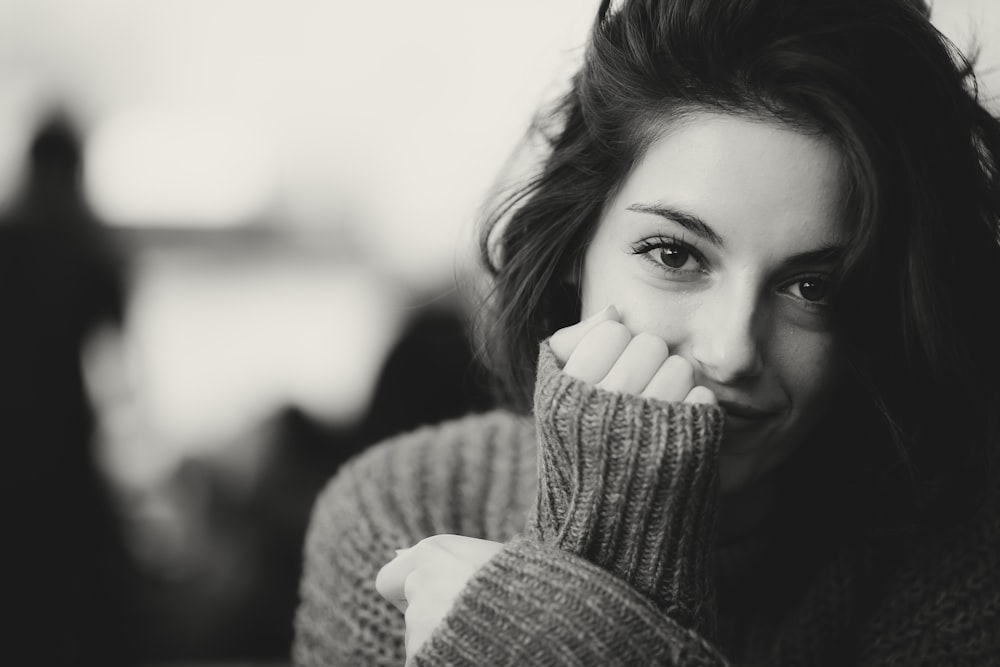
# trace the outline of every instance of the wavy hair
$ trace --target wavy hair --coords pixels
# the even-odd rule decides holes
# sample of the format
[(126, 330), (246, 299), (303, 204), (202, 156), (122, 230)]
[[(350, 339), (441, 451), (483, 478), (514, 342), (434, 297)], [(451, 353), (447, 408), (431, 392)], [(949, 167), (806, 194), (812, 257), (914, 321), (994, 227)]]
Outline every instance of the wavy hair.
[(507, 406), (529, 412), (538, 348), (544, 337), (580, 318), (580, 296), (574, 278), (603, 208), (665, 124), (697, 110), (750, 116), (825, 136), (837, 146), (845, 164), (851, 241), (835, 303), (837, 333), (847, 349), (855, 381), (851, 423), (869, 450), (887, 499), (907, 507), (966, 507), (987, 492), (1000, 412), (1000, 332), (993, 311), (1000, 303), (1000, 124), (982, 105), (970, 62), (930, 24), (928, 8), (917, 0), (627, 0), (614, 10), (606, 0), (600, 6), (583, 59), (566, 95), (536, 118), (527, 141), (542, 141), (546, 153), (537, 170), (488, 210), (482, 226), (481, 254), (492, 279), (482, 346)]

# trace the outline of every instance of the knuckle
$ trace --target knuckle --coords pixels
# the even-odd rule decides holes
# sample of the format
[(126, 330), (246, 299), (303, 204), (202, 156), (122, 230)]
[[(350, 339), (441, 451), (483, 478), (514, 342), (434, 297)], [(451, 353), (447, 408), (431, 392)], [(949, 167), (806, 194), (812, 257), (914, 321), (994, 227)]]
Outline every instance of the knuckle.
[(378, 593), (384, 597), (388, 594), (390, 582), (390, 569), (388, 563), (379, 570), (376, 576), (375, 583), (375, 587)]
[(599, 323), (592, 329), (591, 334), (609, 343), (617, 343), (624, 345), (628, 343), (631, 338), (630, 332), (623, 324), (613, 321), (607, 320)]
[(415, 546), (420, 548), (422, 550), (432, 549), (439, 546), (441, 535), (437, 534), (422, 538)]
[(550, 337), (551, 339), (558, 340), (562, 338), (571, 333), (579, 326), (579, 323), (560, 328), (553, 331)]
[(683, 357), (678, 355), (672, 355), (666, 360), (665, 365), (669, 372), (680, 379), (684, 379), (693, 383), (694, 377), (694, 368), (690, 361)]
[(461, 543), (465, 538), (459, 535), (448, 533), (443, 533), (432, 536), (429, 540), (432, 544), (437, 547), (448, 550), (449, 548)]
[(717, 402), (714, 392), (706, 387), (700, 385), (695, 387), (692, 390), (689, 395), (689, 402), (708, 405), (716, 404)]
[(437, 534), (422, 538), (415, 546), (418, 547), (423, 547), (432, 546), (437, 543), (441, 535)]
[(633, 339), (632, 344), (639, 346), (642, 350), (648, 354), (662, 357), (665, 360), (668, 356), (668, 347), (664, 339), (654, 334), (646, 332), (639, 332)]
[(424, 562), (432, 564), (452, 556), (452, 551), (444, 544), (438, 541), (426, 545), (424, 549)]
[(419, 551), (416, 552), (418, 556), (423, 559), (431, 559), (450, 552), (447, 546), (450, 535), (438, 534), (424, 538), (413, 547)]
[(419, 570), (412, 570), (406, 577), (404, 581), (403, 591), (408, 603), (412, 603), (414, 599), (418, 597), (423, 584), (423, 577)]

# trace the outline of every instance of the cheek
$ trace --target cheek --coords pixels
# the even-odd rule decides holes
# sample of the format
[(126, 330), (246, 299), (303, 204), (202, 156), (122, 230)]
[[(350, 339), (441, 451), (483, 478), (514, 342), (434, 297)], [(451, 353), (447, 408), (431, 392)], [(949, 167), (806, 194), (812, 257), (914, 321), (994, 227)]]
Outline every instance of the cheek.
[(845, 367), (832, 333), (803, 331), (792, 329), (780, 338), (772, 349), (770, 357), (773, 367), (797, 411), (814, 411), (823, 407), (833, 395), (840, 382)]
[(595, 314), (608, 305), (615, 303), (613, 296), (608, 294), (604, 284), (599, 281), (593, 280), (591, 274), (585, 274), (580, 289), (581, 307), (580, 320), (585, 319)]
[(670, 347), (679, 353), (689, 335), (688, 329), (700, 300), (684, 292), (665, 290), (649, 283), (626, 266), (616, 266), (611, 263), (595, 263), (585, 272), (581, 288), (581, 320), (586, 318), (613, 304), (620, 314), (623, 322), (632, 334), (645, 333), (654, 334), (665, 340)]
[(610, 258), (593, 243), (584, 260), (580, 289), (581, 305), (581, 319), (585, 319), (598, 312), (607, 306), (612, 304), (621, 309), (620, 302), (624, 286), (619, 275), (621, 271), (617, 270)]
[(689, 320), (694, 301), (685, 293), (666, 289), (643, 272), (638, 260), (628, 252), (624, 240), (615, 236), (607, 225), (601, 225), (585, 254), (580, 288), (582, 320), (613, 304), (621, 315), (622, 321), (633, 334), (644, 332), (658, 335), (671, 345), (682, 339), (684, 326)]
[(645, 294), (639, 289), (635, 293), (622, 297), (620, 305), (616, 304), (622, 315), (623, 324), (634, 334), (642, 332), (656, 335), (664, 340), (668, 345), (672, 354), (682, 353), (683, 343), (689, 339), (689, 324), (696, 309), (696, 304), (680, 295), (656, 291)]

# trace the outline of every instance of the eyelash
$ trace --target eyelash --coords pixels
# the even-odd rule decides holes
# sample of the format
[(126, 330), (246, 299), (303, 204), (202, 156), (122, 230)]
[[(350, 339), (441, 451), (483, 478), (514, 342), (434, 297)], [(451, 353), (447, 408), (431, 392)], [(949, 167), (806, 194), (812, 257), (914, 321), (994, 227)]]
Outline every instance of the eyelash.
[[(786, 290), (790, 287), (806, 282), (813, 281), (826, 283), (829, 291), (832, 280), (830, 276), (819, 274), (807, 274), (796, 277), (785, 283), (782, 289)], [(814, 312), (825, 313), (830, 306), (829, 301), (824, 302), (816, 301), (810, 301), (801, 297), (792, 296), (800, 306)]]
[[(702, 255), (693, 247), (680, 238), (665, 235), (662, 235), (641, 240), (633, 245), (632, 249), (633, 253), (640, 256), (659, 270), (674, 274), (704, 273), (706, 271), (707, 263)], [(703, 267), (695, 271), (670, 267), (653, 258), (652, 252), (663, 249), (673, 248), (687, 252)]]
[[(701, 254), (696, 249), (681, 238), (667, 235), (661, 235), (644, 239), (632, 245), (632, 254), (639, 255), (658, 270), (675, 275), (689, 275), (693, 273), (707, 273), (707, 262)], [(653, 257), (654, 251), (660, 250), (674, 248), (686, 252), (700, 264), (701, 268), (695, 270), (679, 269), (667, 266)], [(828, 275), (812, 273), (798, 276), (784, 283), (781, 289), (786, 295), (789, 288), (811, 280), (829, 283), (831, 279)], [(823, 313), (829, 308), (829, 304), (817, 301), (810, 301), (801, 297), (791, 296), (799, 305), (807, 310), (818, 313)]]

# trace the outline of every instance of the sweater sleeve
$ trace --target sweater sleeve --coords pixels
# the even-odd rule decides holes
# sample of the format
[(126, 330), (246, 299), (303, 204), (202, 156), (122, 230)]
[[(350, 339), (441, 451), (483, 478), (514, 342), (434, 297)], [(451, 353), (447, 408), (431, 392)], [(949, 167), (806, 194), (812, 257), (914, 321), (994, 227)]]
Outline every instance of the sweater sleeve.
[(534, 426), (527, 420), (498, 410), (415, 430), (378, 444), (344, 465), (316, 499), (306, 540), (292, 655), (294, 664), (304, 667), (401, 667), (405, 659), (403, 614), (378, 594), (374, 585), (379, 569), (394, 557), (394, 551), (434, 534), (452, 533), (504, 542), (521, 529), (535, 485)]
[(538, 492), (524, 534), (511, 541), (472, 578), (448, 615), (415, 657), (418, 665), (531, 664), (558, 665), (721, 665), (726, 661), (711, 644), (715, 619), (711, 554), (717, 492), (717, 455), (723, 420), (718, 407), (664, 402), (605, 391), (564, 374), (547, 343), (542, 343), (535, 394), (535, 415), (538, 438)]
[[(304, 560), (292, 652), (294, 664), (303, 667), (339, 667), (400, 666), (405, 659), (403, 618), (393, 606), (378, 595), (373, 586), (380, 566), (392, 558), (393, 550), (408, 543), (408, 536), (399, 534), (406, 526), (405, 506), (397, 508), (378, 491), (385, 485), (377, 472), (391, 467), (390, 449), (374, 448), (365, 456), (345, 464), (320, 495), (314, 507), (304, 551)], [(397, 520), (391, 522), (384, 519), (388, 514)]]

